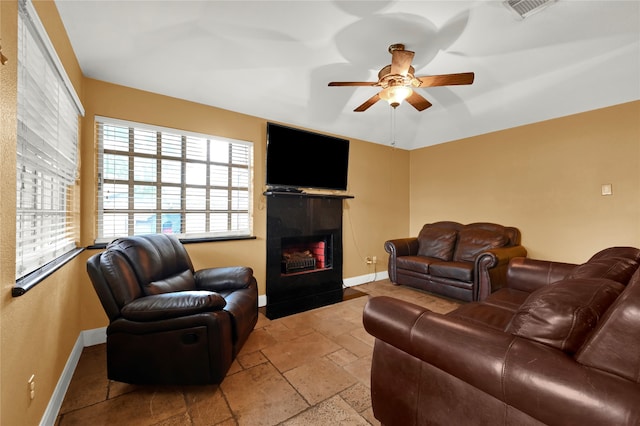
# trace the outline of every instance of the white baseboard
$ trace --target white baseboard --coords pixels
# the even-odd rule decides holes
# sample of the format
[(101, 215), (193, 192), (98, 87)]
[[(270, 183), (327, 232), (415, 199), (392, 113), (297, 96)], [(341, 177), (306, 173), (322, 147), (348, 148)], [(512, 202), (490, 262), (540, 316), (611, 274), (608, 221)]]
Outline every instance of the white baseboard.
[(370, 282), (377, 281), (385, 279), (388, 279), (388, 270), (378, 272), (364, 275), (360, 276), (347, 278), (342, 281), (346, 287), (350, 287), (368, 283)]
[(51, 426), (55, 425), (60, 409), (81, 355), (84, 347), (100, 344), (106, 342), (106, 327), (95, 329), (82, 331), (78, 337), (71, 352), (45, 411), (40, 423), (41, 426)]

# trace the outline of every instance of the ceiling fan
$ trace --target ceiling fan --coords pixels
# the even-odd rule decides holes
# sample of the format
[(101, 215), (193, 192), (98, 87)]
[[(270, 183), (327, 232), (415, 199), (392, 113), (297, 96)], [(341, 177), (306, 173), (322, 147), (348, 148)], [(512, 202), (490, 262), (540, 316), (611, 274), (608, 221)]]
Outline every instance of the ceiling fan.
[(393, 44), (387, 49), (392, 56), (392, 63), (384, 67), (378, 72), (378, 82), (330, 82), (327, 86), (377, 86), (383, 89), (353, 110), (357, 112), (363, 112), (381, 99), (386, 100), (395, 109), (405, 100), (420, 112), (433, 104), (412, 89), (416, 88), (455, 85), (465, 85), (472, 84), (474, 80), (474, 72), (415, 77), (415, 69), (411, 65), (415, 53), (405, 49), (404, 44)]

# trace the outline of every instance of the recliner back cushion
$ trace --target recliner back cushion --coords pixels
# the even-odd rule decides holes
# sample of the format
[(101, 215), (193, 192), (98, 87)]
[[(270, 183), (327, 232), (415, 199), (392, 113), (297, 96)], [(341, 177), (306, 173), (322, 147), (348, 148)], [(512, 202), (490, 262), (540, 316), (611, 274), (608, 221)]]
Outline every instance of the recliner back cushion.
[(418, 250), (418, 255), (434, 258), (446, 261), (452, 260), (457, 237), (457, 231), (454, 229), (449, 229), (424, 225), (418, 236), (419, 249)]
[(508, 238), (503, 234), (492, 231), (482, 229), (466, 228), (459, 231), (455, 250), (453, 258), (454, 261), (462, 261), (473, 262), (477, 254), (487, 250), (504, 246), (508, 243)]
[(108, 284), (116, 304), (121, 307), (143, 295), (142, 290), (139, 284), (136, 276), (131, 266), (123, 254), (119, 251), (107, 250), (100, 255), (100, 269), (107, 284)]
[[(174, 276), (181, 274), (188, 270), (193, 274), (193, 267), (189, 257), (179, 240), (175, 237), (163, 234), (151, 234), (153, 235), (136, 236), (119, 239), (111, 243), (106, 249), (111, 250), (119, 250), (128, 259), (139, 281), (141, 287), (145, 288), (152, 283), (167, 280), (172, 280)], [(165, 287), (174, 285), (178, 288), (185, 289), (185, 283), (189, 282), (188, 278), (183, 280), (177, 279), (167, 283), (162, 283), (157, 287)], [(194, 285), (189, 290), (196, 289)], [(189, 281), (193, 284), (193, 278)]]
[(600, 319), (624, 289), (623, 285), (615, 281), (604, 279), (567, 279), (540, 288), (531, 293), (524, 303), (519, 308), (508, 327), (506, 332), (548, 345), (570, 354), (575, 353), (594, 329)]

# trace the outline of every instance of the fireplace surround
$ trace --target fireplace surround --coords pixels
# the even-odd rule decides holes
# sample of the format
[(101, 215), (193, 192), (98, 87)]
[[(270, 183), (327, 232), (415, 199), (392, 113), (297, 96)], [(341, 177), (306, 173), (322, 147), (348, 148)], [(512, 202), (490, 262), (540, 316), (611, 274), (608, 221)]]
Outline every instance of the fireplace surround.
[(354, 196), (279, 192), (265, 192), (267, 203), (267, 218), (266, 317), (273, 319), (310, 309), (343, 301), (343, 279), (342, 217), (344, 200)]

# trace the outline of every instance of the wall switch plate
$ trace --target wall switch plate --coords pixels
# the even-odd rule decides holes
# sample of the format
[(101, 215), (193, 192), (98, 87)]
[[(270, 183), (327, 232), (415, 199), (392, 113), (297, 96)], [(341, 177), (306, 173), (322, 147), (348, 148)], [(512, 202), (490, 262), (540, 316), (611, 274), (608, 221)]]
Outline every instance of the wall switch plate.
[(606, 195), (612, 195), (612, 184), (602, 184), (601, 189), (601, 195), (605, 196)]

